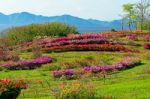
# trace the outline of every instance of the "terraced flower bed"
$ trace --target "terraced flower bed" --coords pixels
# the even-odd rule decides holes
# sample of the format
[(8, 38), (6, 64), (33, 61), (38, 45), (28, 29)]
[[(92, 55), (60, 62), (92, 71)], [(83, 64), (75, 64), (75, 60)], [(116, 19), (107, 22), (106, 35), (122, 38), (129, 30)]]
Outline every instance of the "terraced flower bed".
[(2, 64), (0, 66), (1, 67), (12, 70), (25, 69), (33, 69), (38, 67), (42, 65), (42, 64), (46, 64), (52, 62), (52, 59), (46, 56), (43, 56), (32, 60), (28, 60), (15, 62), (8, 63)]
[(150, 43), (144, 43), (144, 48), (146, 49), (150, 49)]
[(41, 49), (46, 52), (56, 52), (71, 51), (125, 51), (123, 52), (132, 51), (127, 48), (121, 45), (117, 45), (105, 44), (83, 44), (85, 45), (79, 44), (71, 44), (69, 45), (55, 46), (53, 47)]
[(59, 78), (63, 76), (66, 76), (68, 78), (74, 78), (71, 76), (78, 75), (88, 73), (88, 72), (96, 74), (94, 73), (109, 72), (110, 72), (114, 70), (122, 70), (134, 67), (135, 66), (137, 66), (141, 64), (141, 61), (137, 58), (132, 58), (134, 57), (130, 58), (132, 57), (128, 57), (126, 58), (125, 58), (122, 60), (112, 65), (108, 66), (86, 66), (84, 67), (79, 69), (79, 71), (74, 69), (58, 70), (57, 72), (57, 70), (52, 72), (53, 77), (55, 78)]
[(38, 42), (41, 47), (42, 47), (42, 51), (49, 52), (56, 52), (60, 51), (58, 52), (65, 51), (125, 51), (123, 52), (132, 51), (122, 45), (117, 44), (113, 43), (110, 39), (109, 41), (110, 35), (98, 34), (79, 34), (75, 35), (71, 34), (65, 37), (48, 38), (43, 39)]

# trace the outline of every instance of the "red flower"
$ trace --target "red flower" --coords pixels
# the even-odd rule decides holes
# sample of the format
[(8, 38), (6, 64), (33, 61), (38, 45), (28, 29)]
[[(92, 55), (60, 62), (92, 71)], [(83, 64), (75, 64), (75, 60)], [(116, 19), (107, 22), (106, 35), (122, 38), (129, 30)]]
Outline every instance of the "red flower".
[(150, 49), (150, 43), (144, 43), (144, 48), (146, 49)]
[(0, 81), (2, 84), (9, 84), (11, 81), (7, 79), (3, 79), (1, 80)]

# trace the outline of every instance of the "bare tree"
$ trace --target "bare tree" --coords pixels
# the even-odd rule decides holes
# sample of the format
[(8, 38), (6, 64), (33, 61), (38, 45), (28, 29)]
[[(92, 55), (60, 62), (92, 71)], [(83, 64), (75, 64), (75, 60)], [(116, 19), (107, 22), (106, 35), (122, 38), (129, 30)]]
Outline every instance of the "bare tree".
[(121, 14), (123, 15), (119, 15), (121, 18), (121, 26), (122, 32), (124, 30), (124, 26), (125, 22), (124, 22), (126, 18), (125, 19), (125, 15)]
[(139, 21), (140, 25), (140, 29), (143, 30), (143, 26), (144, 22), (147, 18), (149, 14), (150, 8), (149, 10), (150, 6), (150, 0), (140, 0), (140, 2), (136, 4), (136, 9), (137, 17)]

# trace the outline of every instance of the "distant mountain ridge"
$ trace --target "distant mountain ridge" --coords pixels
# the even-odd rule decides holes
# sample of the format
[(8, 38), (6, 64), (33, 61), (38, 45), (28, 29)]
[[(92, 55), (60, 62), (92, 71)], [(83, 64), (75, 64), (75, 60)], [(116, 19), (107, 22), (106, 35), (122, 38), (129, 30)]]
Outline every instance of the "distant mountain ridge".
[[(81, 32), (97, 32), (109, 30), (113, 28), (119, 30), (121, 29), (121, 20), (115, 20), (110, 22), (106, 21), (102, 21), (93, 19), (85, 19), (69, 15), (56, 16), (52, 16), (48, 17), (49, 16), (36, 15), (26, 12), (22, 12), (20, 13), (16, 13), (8, 15), (6, 15), (2, 13), (0, 13), (0, 30), (2, 30), (12, 27), (17, 26), (21, 26), (35, 23), (39, 23), (54, 22), (61, 22), (76, 26), (80, 33)], [(124, 28), (128, 29), (127, 27)]]

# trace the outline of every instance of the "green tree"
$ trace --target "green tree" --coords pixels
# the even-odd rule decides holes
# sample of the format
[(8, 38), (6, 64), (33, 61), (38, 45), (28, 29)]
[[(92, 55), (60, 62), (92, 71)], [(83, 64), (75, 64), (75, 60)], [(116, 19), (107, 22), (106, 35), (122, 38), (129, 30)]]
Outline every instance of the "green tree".
[(124, 16), (126, 20), (127, 18), (128, 22), (128, 26), (131, 31), (132, 29), (131, 28), (134, 24), (135, 26), (136, 18), (135, 12), (134, 8), (135, 4), (128, 3), (123, 5), (123, 11), (125, 12)]
[(150, 11), (150, 0), (139, 0), (141, 1), (137, 3), (136, 6), (136, 10), (138, 21), (140, 24), (140, 29), (143, 30), (143, 26), (144, 22), (145, 22), (149, 19)]

